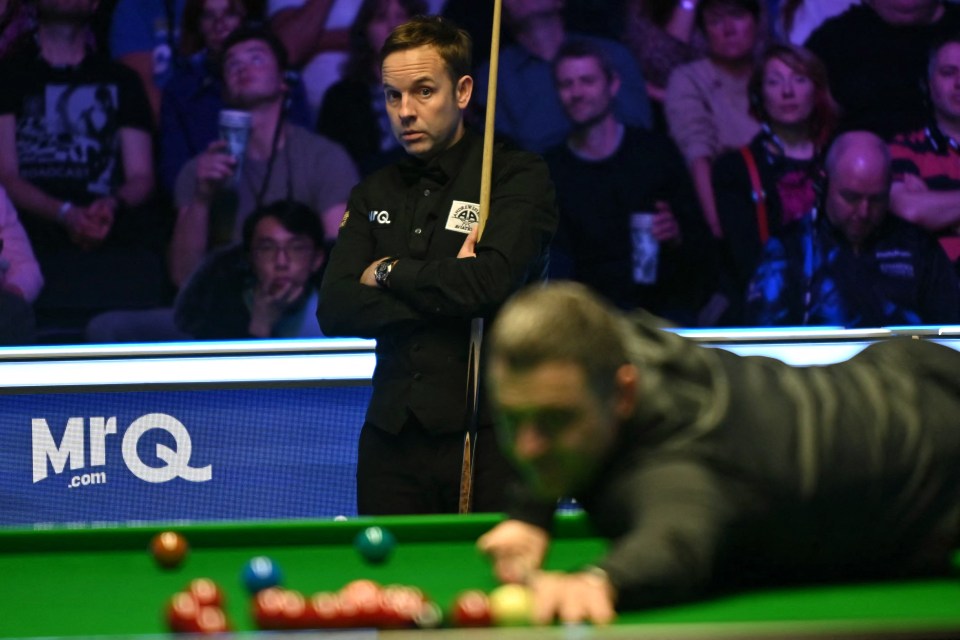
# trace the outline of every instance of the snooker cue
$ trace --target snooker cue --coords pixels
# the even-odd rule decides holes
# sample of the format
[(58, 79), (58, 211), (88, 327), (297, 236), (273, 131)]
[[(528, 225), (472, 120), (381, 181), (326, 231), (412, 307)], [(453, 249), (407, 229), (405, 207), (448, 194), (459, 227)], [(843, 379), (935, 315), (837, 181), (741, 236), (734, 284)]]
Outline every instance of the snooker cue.
[[(473, 464), (477, 438), (479, 403), (479, 375), (480, 355), (483, 333), (483, 318), (478, 317), (471, 319), (471, 332), (468, 361), (466, 398), (467, 422), (464, 439), (459, 498), (459, 513), (468, 513), (472, 511), (473, 482)], [(485, 116), (485, 126), (482, 159), (477, 242), (482, 235), (489, 212), (492, 176), (492, 163), (499, 55), (502, 0), (494, 0), (494, 5), (488, 83), (488, 93)]]

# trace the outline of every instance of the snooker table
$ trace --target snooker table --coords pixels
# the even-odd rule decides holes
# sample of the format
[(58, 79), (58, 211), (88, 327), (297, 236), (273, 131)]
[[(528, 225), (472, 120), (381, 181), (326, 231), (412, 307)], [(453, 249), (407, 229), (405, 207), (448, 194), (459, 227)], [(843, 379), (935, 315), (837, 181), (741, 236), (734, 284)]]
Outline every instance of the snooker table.
[[(487, 561), (473, 547), (476, 538), (499, 521), (499, 514), (475, 514), (464, 516), (426, 516), (194, 524), (0, 530), (0, 637), (135, 636), (167, 632), (163, 611), (168, 599), (195, 577), (212, 577), (225, 591), (227, 614), (236, 633), (254, 630), (249, 600), (239, 577), (245, 562), (255, 555), (269, 555), (283, 568), (285, 586), (309, 594), (322, 590), (335, 590), (357, 578), (419, 586), (446, 610), (457, 592), (471, 587), (490, 591), (496, 584)], [(548, 628), (525, 628), (299, 632), (300, 637), (375, 638), (609, 638), (960, 638), (960, 553), (957, 577), (896, 582), (779, 588), (743, 593), (665, 608), (622, 613), (614, 625), (603, 628), (558, 625)], [(598, 557), (606, 543), (593, 535), (582, 513), (558, 514), (554, 542), (546, 564), (553, 569), (573, 569)], [(383, 565), (368, 565), (353, 548), (352, 541), (357, 532), (374, 523), (393, 531), (399, 543), (390, 559)], [(184, 562), (175, 569), (160, 569), (147, 549), (151, 536), (168, 528), (181, 532), (192, 546)]]

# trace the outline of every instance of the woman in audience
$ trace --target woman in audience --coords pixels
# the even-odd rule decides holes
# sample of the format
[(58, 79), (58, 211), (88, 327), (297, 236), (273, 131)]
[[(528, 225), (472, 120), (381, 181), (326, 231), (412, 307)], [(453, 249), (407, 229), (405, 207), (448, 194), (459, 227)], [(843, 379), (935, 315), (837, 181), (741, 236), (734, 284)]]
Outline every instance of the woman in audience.
[(759, 129), (759, 124), (749, 112), (747, 96), (747, 84), (754, 65), (754, 53), (760, 30), (761, 9), (758, 0), (700, 0), (696, 10), (696, 23), (706, 37), (709, 52), (706, 58), (677, 67), (670, 76), (664, 101), (665, 113), (670, 133), (687, 161), (707, 223), (715, 235), (720, 236), (722, 232), (718, 221), (711, 182), (711, 167), (714, 159), (723, 152), (741, 147), (749, 142)]
[(402, 150), (391, 132), (380, 80), (379, 52), (392, 28), (407, 21), (413, 16), (428, 12), (425, 0), (364, 0), (350, 31), (350, 54), (341, 80), (330, 87), (325, 95), (318, 118), (317, 131), (344, 146), (351, 155), (361, 174), (365, 175), (402, 157)]
[(723, 237), (726, 283), (732, 307), (729, 319), (734, 322), (747, 285), (756, 268), (763, 246), (768, 238), (779, 234), (785, 225), (809, 213), (815, 205), (822, 178), (822, 157), (835, 127), (837, 111), (829, 90), (825, 67), (815, 55), (805, 49), (787, 44), (776, 44), (767, 49), (751, 78), (748, 89), (751, 114), (763, 123), (761, 130), (748, 145), (719, 157), (714, 165), (713, 185)]

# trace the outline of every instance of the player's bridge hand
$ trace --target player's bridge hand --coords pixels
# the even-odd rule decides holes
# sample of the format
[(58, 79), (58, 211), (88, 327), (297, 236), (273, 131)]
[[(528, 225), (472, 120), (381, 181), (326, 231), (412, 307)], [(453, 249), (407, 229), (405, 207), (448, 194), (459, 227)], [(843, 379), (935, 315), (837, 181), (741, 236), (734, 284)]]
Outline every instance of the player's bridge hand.
[(493, 563), (494, 575), (503, 583), (524, 583), (532, 573), (540, 569), (549, 543), (549, 537), (545, 529), (517, 520), (505, 520), (478, 539), (477, 546), (480, 551), (490, 557)]
[(615, 617), (615, 591), (605, 576), (587, 572), (568, 573), (552, 572), (537, 572), (527, 581), (533, 595), (532, 623), (539, 625), (551, 624), (556, 620), (566, 624), (585, 623), (604, 625), (611, 623)]

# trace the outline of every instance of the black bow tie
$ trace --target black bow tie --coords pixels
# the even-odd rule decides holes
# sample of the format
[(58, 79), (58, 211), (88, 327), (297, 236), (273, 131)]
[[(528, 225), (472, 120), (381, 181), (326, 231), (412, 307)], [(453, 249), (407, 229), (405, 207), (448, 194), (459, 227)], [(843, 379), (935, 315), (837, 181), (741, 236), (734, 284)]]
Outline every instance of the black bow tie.
[(413, 160), (409, 161), (400, 162), (398, 166), (401, 176), (408, 185), (414, 185), (422, 179), (426, 179), (434, 182), (438, 184), (444, 184), (447, 180), (447, 176), (437, 163), (425, 163)]

